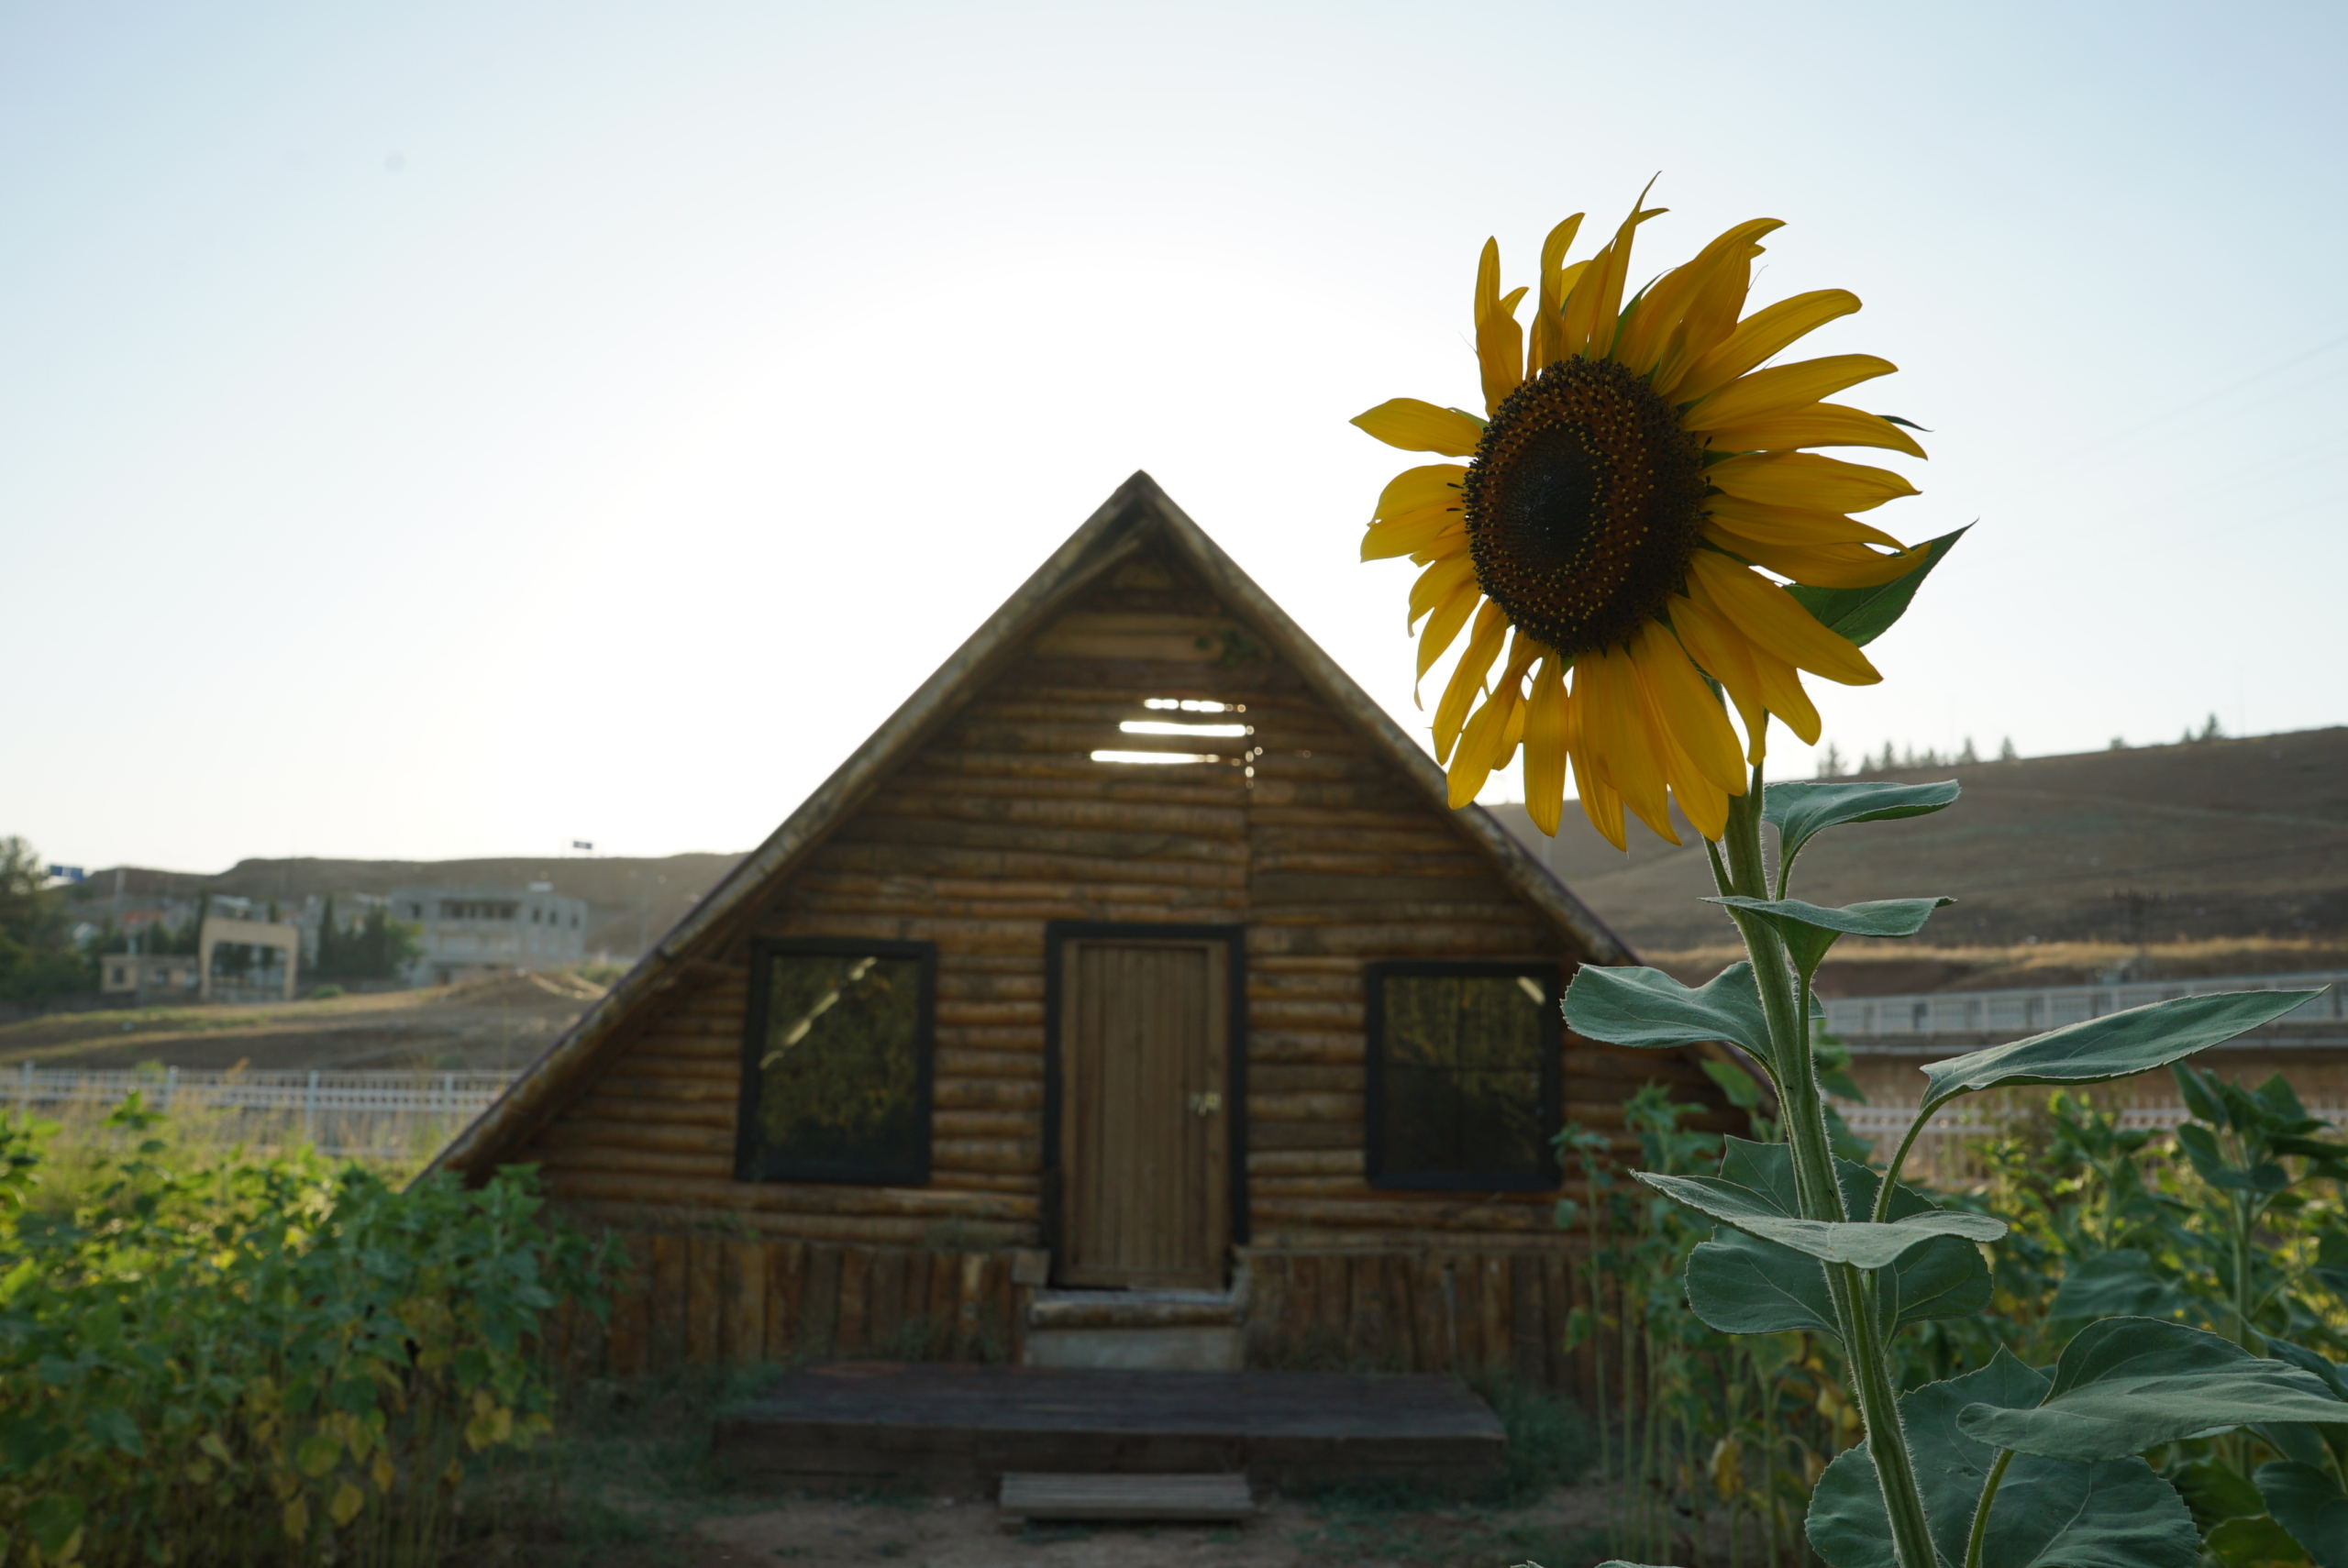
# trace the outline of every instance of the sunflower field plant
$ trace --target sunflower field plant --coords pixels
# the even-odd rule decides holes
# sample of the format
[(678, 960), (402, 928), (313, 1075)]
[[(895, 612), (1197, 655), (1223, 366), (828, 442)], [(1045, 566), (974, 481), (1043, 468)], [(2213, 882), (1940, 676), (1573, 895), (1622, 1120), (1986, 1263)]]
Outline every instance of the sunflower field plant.
[[(1766, 1082), (1782, 1142), (1725, 1141), (1715, 1175), (1635, 1171), (1636, 1178), (1711, 1227), (1682, 1276), (1689, 1310), (1716, 1331), (1737, 1335), (1814, 1334), (1835, 1344), (1864, 1437), (1819, 1475), (1806, 1518), (1808, 1541), (1831, 1568), (2195, 1568), (2205, 1546), (2185, 1498), (2141, 1454), (2249, 1427), (2276, 1447), (2348, 1430), (2348, 1377), (2234, 1318), (2224, 1333), (2136, 1312), (2085, 1320), (2046, 1366), (1999, 1350), (1962, 1374), (1900, 1392), (1899, 1336), (1941, 1319), (1978, 1317), (1993, 1297), (1983, 1250), (2008, 1234), (2004, 1219), (1949, 1204), (1899, 1179), (1916, 1136), (1947, 1105), (1986, 1090), (2111, 1082), (2176, 1063), (2300, 1007), (2313, 992), (2271, 991), (2177, 998), (1927, 1065), (1919, 1114), (1883, 1170), (1834, 1152), (1811, 1009), (1811, 978), (1841, 937), (1913, 938), (1948, 898), (1913, 896), (1826, 908), (1792, 896), (1798, 857), (1822, 833), (1948, 810), (1959, 786), (1871, 780), (1767, 783), (1764, 766), (1773, 720), (1814, 745), (1821, 726), (1801, 674), (1853, 685), (1882, 679), (1865, 648), (1899, 620), (1957, 534), (1911, 546), (1855, 515), (1919, 493), (1900, 473), (1814, 451), (1858, 446), (1922, 458), (1909, 421), (1826, 400), (1896, 368), (1863, 353), (1773, 362), (1809, 331), (1860, 308), (1847, 291), (1816, 290), (1747, 312), (1752, 265), (1776, 220), (1743, 223), (1634, 291), (1633, 237), (1656, 215), (1644, 197), (1589, 257), (1570, 260), (1579, 216), (1551, 231), (1532, 283), (1506, 289), (1496, 242), (1484, 244), (1473, 291), (1474, 348), (1485, 414), (1396, 398), (1354, 421), (1388, 445), (1453, 460), (1405, 469), (1379, 495), (1360, 553), (1419, 566), (1408, 603), (1422, 679), (1460, 645), (1432, 717), (1433, 743), (1458, 806), (1520, 755), (1528, 814), (1554, 834), (1570, 779), (1592, 825), (1621, 848), (1626, 812), (1677, 844), (1673, 808), (1704, 839), (1719, 905), (1742, 936), (1747, 957), (1698, 988), (1650, 968), (1582, 966), (1564, 998), (1566, 1022), (1582, 1038), (1635, 1048), (1727, 1047)], [(2327, 1564), (2348, 1560), (2348, 1540), (2284, 1535)], [(2348, 1532), (2346, 1507), (2302, 1511), (2308, 1531)]]

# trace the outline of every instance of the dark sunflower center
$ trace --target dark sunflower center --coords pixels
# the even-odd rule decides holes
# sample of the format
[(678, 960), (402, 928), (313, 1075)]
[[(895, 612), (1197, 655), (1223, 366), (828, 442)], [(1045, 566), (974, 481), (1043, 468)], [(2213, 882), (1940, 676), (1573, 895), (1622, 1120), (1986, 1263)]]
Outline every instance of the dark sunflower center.
[(1700, 541), (1705, 491), (1699, 446), (1683, 431), (1676, 413), (1642, 380), (1613, 361), (1575, 359), (1548, 365), (1505, 400), (1490, 422), (1464, 483), (1465, 516), (1471, 556), (1480, 588), (1522, 629), (1568, 656), (1625, 643), (1683, 585), (1689, 558)]

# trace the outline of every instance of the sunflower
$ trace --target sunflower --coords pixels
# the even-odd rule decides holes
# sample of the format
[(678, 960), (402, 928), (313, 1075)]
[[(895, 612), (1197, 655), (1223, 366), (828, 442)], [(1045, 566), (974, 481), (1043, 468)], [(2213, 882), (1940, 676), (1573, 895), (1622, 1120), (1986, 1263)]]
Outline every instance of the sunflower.
[[(1778, 580), (1829, 589), (1881, 585), (1917, 569), (1922, 556), (1853, 515), (1917, 491), (1899, 474), (1801, 450), (1812, 447), (1872, 447), (1926, 456), (1896, 421), (1822, 400), (1897, 367), (1871, 355), (1845, 354), (1760, 368), (1809, 331), (1861, 307), (1845, 290), (1808, 292), (1739, 318), (1769, 218), (1740, 224), (1624, 303), (1634, 230), (1663, 210), (1635, 207), (1610, 241), (1583, 261), (1566, 263), (1582, 215), (1560, 223), (1544, 245), (1529, 335), (1516, 317), (1528, 288), (1501, 293), (1497, 242), (1484, 244), (1474, 296), (1475, 341), (1488, 419), (1412, 399), (1390, 400), (1352, 422), (1393, 447), (1469, 460), (1410, 468), (1384, 488), (1360, 552), (1364, 560), (1407, 557), (1423, 568), (1409, 598), (1421, 679), (1464, 635), (1467, 645), (1438, 701), (1431, 728), (1457, 807), (1522, 749), (1526, 809), (1545, 834), (1556, 834), (1569, 768), (1590, 822), (1622, 848), (1624, 807), (1673, 844), (1669, 798), (1707, 839), (1719, 839), (1775, 717), (1813, 745), (1821, 724), (1798, 672), (1858, 686), (1881, 678), (1857, 646), (1823, 626)], [(1707, 677), (1727, 694), (1745, 729), (1742, 745)]]

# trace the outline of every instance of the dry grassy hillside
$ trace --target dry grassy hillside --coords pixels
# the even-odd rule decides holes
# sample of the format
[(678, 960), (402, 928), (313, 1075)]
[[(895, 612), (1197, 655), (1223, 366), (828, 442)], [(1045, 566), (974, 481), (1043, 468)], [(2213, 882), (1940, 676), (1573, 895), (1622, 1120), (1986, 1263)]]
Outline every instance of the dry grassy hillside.
[[(1874, 955), (1854, 952), (1842, 968), (1874, 957), (1905, 972), (1881, 971), (1871, 989), (1924, 988), (1952, 982), (1981, 983), (1982, 970), (2110, 968), (2150, 948), (2153, 960), (2202, 971), (2320, 966), (2348, 961), (2348, 726), (2277, 735), (2048, 757), (1888, 775), (1907, 780), (1956, 777), (1966, 798), (1943, 814), (1829, 834), (1802, 856), (1800, 896), (1828, 905), (1890, 896), (1944, 894), (1961, 900), (1937, 916), (1922, 941)], [(1500, 812), (1588, 903), (1636, 949), (1664, 956), (1719, 946), (1727, 933), (1716, 911), (1698, 900), (1713, 890), (1694, 834), (1676, 849), (1633, 822), (1628, 855), (1605, 844), (1569, 802), (1557, 841), (1541, 840), (1516, 807)]]

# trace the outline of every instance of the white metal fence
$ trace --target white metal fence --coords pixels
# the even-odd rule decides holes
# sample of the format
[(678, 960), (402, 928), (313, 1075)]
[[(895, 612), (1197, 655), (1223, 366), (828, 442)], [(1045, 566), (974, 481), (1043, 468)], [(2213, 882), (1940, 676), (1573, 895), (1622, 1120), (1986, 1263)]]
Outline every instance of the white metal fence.
[(2296, 974), (2213, 977), (2101, 985), (1825, 999), (1825, 1030), (1843, 1040), (1895, 1035), (1966, 1034), (2025, 1034), (2179, 997), (2232, 991), (2325, 988), (2319, 996), (2276, 1021), (2287, 1027), (2348, 1021), (2348, 971), (2333, 970)]
[(307, 1142), (330, 1157), (400, 1159), (428, 1152), (488, 1107), (511, 1080), (512, 1074), (492, 1071), (378, 1071), (41, 1068), (28, 1063), (0, 1072), (0, 1107), (53, 1115), (75, 1106), (107, 1111), (137, 1091), (149, 1108), (218, 1130), (216, 1141), (240, 1141), (262, 1146)]

